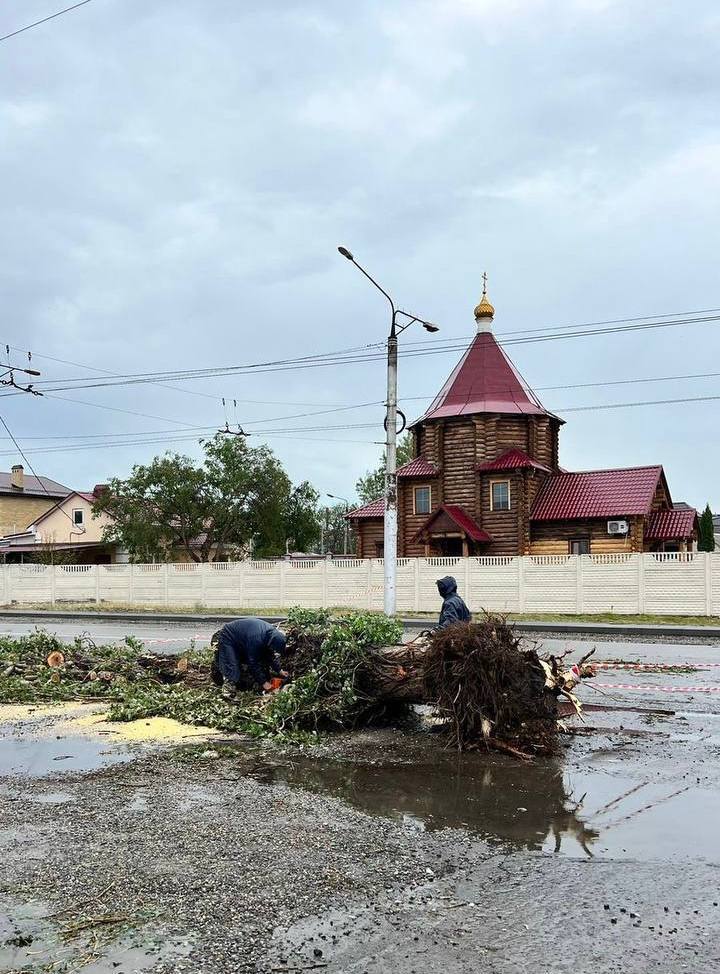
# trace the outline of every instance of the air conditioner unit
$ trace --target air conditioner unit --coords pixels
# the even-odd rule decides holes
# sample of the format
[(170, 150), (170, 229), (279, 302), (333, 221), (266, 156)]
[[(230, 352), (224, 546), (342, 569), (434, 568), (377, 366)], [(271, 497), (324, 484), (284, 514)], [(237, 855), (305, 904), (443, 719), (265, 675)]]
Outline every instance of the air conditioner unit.
[(629, 527), (627, 520), (609, 520), (607, 523), (607, 531), (609, 535), (628, 535)]

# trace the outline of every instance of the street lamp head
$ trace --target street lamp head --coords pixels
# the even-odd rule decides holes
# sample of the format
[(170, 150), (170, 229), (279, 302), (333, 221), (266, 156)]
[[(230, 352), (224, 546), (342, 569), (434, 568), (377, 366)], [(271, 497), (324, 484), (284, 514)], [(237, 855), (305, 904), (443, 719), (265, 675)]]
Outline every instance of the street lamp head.
[(338, 246), (338, 252), (348, 260), (354, 260), (353, 254), (346, 248), (342, 246)]
[(427, 332), (431, 333), (435, 333), (440, 330), (438, 326), (430, 322), (423, 322), (423, 327)]

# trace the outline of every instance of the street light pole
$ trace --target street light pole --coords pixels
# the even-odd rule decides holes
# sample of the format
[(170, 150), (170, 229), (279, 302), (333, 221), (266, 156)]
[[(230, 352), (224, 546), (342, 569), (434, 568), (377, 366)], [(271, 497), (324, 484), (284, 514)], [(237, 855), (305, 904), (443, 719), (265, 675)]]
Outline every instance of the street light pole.
[[(385, 425), (386, 433), (386, 460), (384, 526), (384, 611), (387, 616), (395, 616), (396, 610), (397, 538), (398, 532), (397, 505), (397, 441), (398, 335), (415, 322), (420, 322), (428, 332), (438, 332), (438, 326), (409, 313), (397, 309), (392, 298), (368, 272), (355, 260), (353, 254), (341, 245), (338, 250), (341, 255), (350, 260), (387, 300), (391, 308), (391, 325), (387, 343), (387, 392)], [(407, 320), (399, 325), (397, 316), (404, 316)]]
[(344, 533), (343, 544), (343, 552), (346, 557), (348, 553), (349, 541), (349, 530), (347, 516), (349, 514), (350, 504), (349, 500), (343, 497), (327, 493), (326, 496), (329, 498), (341, 501), (345, 503)]

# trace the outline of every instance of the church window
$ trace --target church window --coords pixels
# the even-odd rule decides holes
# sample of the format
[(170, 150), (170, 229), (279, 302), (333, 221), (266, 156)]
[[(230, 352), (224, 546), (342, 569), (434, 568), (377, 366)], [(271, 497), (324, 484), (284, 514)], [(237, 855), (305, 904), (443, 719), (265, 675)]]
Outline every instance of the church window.
[(431, 490), (430, 486), (420, 486), (414, 488), (414, 513), (417, 515), (426, 515), (430, 513), (431, 509)]
[(492, 511), (509, 511), (511, 506), (510, 501), (510, 482), (506, 480), (502, 481), (493, 481), (490, 485), (490, 499)]

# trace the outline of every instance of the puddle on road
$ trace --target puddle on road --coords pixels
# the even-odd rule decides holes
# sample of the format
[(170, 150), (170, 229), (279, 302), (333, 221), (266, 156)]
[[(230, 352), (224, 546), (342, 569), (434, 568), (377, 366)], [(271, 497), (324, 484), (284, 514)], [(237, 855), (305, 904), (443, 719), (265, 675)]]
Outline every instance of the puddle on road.
[(246, 774), (264, 783), (280, 783), (335, 797), (360, 810), (410, 824), (422, 831), (461, 827), (490, 842), (577, 858), (628, 858), (645, 860), (691, 857), (720, 862), (720, 840), (716, 824), (720, 816), (720, 791), (688, 785), (685, 779), (660, 783), (608, 772), (608, 767), (587, 766), (570, 772), (559, 760), (523, 765), (496, 757), (442, 754), (429, 765), (351, 764), (302, 758), (287, 762), (255, 764)]

